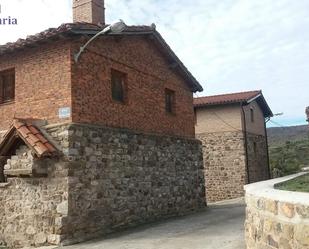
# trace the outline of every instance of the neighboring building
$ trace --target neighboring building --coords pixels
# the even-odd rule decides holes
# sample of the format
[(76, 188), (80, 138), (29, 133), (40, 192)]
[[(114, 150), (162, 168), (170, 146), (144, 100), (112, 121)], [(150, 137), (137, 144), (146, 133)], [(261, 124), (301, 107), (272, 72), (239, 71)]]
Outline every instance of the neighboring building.
[(243, 188), (244, 184), (265, 180), (270, 178), (267, 138), (265, 121), (273, 115), (263, 96), (261, 91), (251, 91), (249, 92), (244, 92), (197, 98), (194, 101), (196, 117), (196, 137), (202, 141), (203, 147), (206, 187), (206, 196), (207, 200), (212, 202), (241, 197), (245, 194)]
[(104, 4), (102, 0), (74, 0), (74, 23), (66, 24), (0, 47), (0, 129), (4, 134), (0, 146), (1, 178), (0, 191), (0, 241), (14, 247), (78, 242), (125, 227), (169, 216), (177, 215), (205, 207), (205, 193), (201, 142), (195, 139), (193, 97), (193, 92), (202, 91), (202, 87), (180, 61), (153, 26), (129, 26), (121, 33), (111, 33), (101, 36), (91, 43), (75, 63), (74, 56), (83, 44), (104, 28)]

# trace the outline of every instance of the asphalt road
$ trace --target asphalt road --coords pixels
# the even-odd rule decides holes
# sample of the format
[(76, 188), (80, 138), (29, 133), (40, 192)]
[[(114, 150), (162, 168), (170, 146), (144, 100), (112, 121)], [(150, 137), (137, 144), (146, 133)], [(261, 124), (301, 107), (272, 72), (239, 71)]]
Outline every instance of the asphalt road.
[(178, 218), (170, 219), (156, 223), (142, 226), (99, 239), (71, 246), (59, 247), (57, 248), (72, 249), (245, 249), (244, 236), (244, 230), (245, 208), (243, 204), (230, 204), (226, 205), (212, 205), (207, 210), (194, 214)]

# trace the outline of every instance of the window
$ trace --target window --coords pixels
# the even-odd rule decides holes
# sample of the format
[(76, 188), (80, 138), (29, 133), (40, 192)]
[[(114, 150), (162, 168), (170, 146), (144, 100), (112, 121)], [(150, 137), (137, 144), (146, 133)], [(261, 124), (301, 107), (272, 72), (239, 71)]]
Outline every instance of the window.
[(253, 142), (253, 148), (255, 157), (257, 154), (257, 143), (255, 142)]
[(0, 104), (3, 103), (13, 101), (15, 97), (15, 74), (14, 70), (10, 70), (8, 71), (0, 72)]
[(251, 122), (254, 122), (254, 109), (252, 108), (250, 108), (250, 114)]
[(165, 91), (165, 108), (167, 113), (174, 114), (175, 112), (175, 92), (171, 90), (167, 89)]
[(112, 98), (113, 100), (124, 103), (125, 101), (126, 95), (125, 91), (126, 85), (126, 74), (115, 70), (112, 70), (111, 73), (111, 82)]

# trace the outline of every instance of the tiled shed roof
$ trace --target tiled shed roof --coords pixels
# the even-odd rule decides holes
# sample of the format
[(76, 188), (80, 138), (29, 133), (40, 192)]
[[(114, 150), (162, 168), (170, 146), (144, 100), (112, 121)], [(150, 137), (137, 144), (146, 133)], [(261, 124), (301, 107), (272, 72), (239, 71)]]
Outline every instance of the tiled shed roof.
[[(63, 39), (67, 39), (71, 37), (83, 35), (93, 35), (102, 30), (105, 26), (99, 26), (94, 24), (81, 22), (74, 23), (67, 23), (63, 24), (57, 28), (51, 28), (37, 34), (29, 36), (25, 39), (20, 39), (15, 42), (5, 44), (0, 46), (0, 56), (7, 53), (11, 53), (19, 50), (38, 46), (43, 43), (50, 42), (57, 40)], [(188, 84), (193, 92), (203, 91), (203, 88), (195, 78), (176, 55), (156, 29), (155, 25), (147, 26), (141, 25), (143, 26), (127, 26), (123, 32), (116, 34), (110, 34), (113, 35), (151, 35), (156, 39), (152, 39), (163, 49), (162, 51), (168, 56), (170, 63), (178, 66), (179, 71), (183, 77), (185, 77)]]
[(43, 135), (37, 127), (27, 120), (15, 119), (14, 120), (10, 128), (4, 136), (2, 141), (0, 144), (0, 156), (8, 156), (8, 154), (11, 150), (11, 147), (15, 144), (18, 137), (24, 141), (24, 142), (38, 157), (51, 156), (56, 153), (56, 149)]
[(204, 97), (194, 98), (194, 107), (196, 108), (200, 108), (215, 105), (220, 105), (229, 104), (240, 103), (247, 104), (247, 102), (255, 98), (262, 109), (264, 113), (265, 117), (269, 117), (273, 115), (272, 112), (263, 96), (261, 90), (256, 90), (254, 91), (250, 91), (234, 93), (217, 95), (209, 96)]

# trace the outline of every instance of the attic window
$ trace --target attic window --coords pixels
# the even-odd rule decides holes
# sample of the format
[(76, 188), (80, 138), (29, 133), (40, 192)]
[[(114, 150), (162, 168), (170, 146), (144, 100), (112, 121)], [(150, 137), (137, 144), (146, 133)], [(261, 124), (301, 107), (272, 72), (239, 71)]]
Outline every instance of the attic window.
[(125, 102), (126, 94), (125, 89), (126, 91), (126, 74), (112, 69), (111, 74), (111, 81), (112, 99), (114, 100), (123, 103)]
[(175, 114), (175, 92), (169, 89), (165, 89), (165, 106), (166, 112), (171, 114)]
[(250, 108), (250, 116), (251, 122), (254, 122), (254, 109), (252, 108)]
[(0, 72), (0, 104), (3, 103), (9, 102), (14, 100), (15, 96), (15, 71), (13, 70), (8, 70), (6, 71)]

